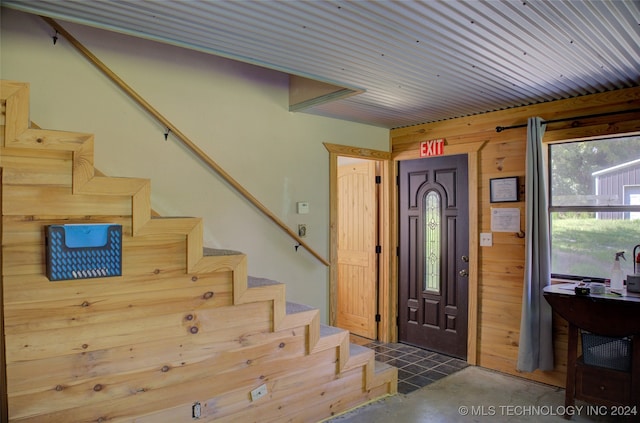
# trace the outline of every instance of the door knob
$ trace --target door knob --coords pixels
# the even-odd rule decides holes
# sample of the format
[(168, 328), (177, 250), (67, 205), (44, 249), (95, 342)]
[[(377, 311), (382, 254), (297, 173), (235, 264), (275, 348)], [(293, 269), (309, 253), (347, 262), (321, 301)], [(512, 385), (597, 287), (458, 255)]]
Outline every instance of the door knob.
[(469, 275), (467, 270), (465, 269), (464, 269), (459, 272), (460, 277), (461, 276), (464, 277), (468, 277), (468, 275)]

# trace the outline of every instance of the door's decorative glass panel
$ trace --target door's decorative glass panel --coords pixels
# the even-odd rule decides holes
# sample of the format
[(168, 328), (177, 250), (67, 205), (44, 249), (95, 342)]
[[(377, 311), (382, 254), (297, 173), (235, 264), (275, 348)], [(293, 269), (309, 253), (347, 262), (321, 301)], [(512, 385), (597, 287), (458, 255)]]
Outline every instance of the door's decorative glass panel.
[(441, 234), (442, 230), (441, 219), (441, 198), (438, 192), (434, 191), (429, 191), (425, 197), (424, 236), (425, 243), (424, 248), (425, 253), (424, 262), (424, 290), (440, 292), (440, 272), (441, 250)]

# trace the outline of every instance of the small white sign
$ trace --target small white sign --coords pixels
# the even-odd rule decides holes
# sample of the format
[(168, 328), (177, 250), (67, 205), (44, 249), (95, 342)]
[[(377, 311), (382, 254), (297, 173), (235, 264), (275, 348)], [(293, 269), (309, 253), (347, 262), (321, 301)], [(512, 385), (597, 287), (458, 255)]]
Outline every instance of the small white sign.
[(309, 212), (309, 202), (298, 202), (297, 205), (297, 213), (300, 214), (308, 214)]
[(491, 232), (520, 232), (520, 208), (491, 208)]

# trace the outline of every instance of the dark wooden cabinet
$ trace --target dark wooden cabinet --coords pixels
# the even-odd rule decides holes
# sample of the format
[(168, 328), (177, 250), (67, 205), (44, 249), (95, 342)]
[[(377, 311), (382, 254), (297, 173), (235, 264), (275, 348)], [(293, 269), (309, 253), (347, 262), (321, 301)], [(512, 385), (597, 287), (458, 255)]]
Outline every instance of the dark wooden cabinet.
[[(544, 296), (555, 312), (569, 322), (565, 407), (574, 406), (576, 398), (595, 404), (609, 406), (635, 406), (638, 414), (640, 411), (640, 297), (620, 297), (608, 295), (596, 295), (578, 296), (564, 285), (553, 285), (544, 289)], [(592, 334), (613, 337), (627, 337), (631, 340), (630, 357), (630, 367), (628, 371), (617, 370), (596, 365), (586, 364), (582, 356), (578, 357), (578, 339), (581, 331), (587, 331)], [(640, 419), (640, 415), (632, 416), (636, 420)], [(565, 418), (571, 418), (568, 414)]]
[(609, 406), (620, 405), (630, 405), (632, 400), (631, 391), (631, 373), (594, 366), (586, 365), (581, 359), (577, 361), (575, 368), (575, 398), (584, 400), (588, 402), (597, 403)]

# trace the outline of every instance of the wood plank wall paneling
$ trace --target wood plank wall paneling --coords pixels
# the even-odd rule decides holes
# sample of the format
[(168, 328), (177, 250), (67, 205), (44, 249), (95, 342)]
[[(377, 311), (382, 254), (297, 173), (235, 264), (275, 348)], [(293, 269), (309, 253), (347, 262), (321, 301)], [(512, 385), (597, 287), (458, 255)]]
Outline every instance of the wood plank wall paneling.
[[(512, 129), (497, 133), (495, 127), (526, 124), (529, 117), (539, 116), (547, 120), (562, 119), (613, 112), (627, 112), (616, 115), (575, 119), (564, 122), (548, 124), (544, 137), (544, 142), (596, 137), (624, 133), (640, 133), (640, 113), (627, 111), (640, 108), (640, 87), (627, 89), (569, 99), (432, 123), (391, 130), (391, 154), (397, 161), (415, 155), (421, 141), (440, 138), (446, 138), (445, 152), (454, 146), (483, 141), (488, 141), (480, 151), (478, 188), (479, 232), (490, 232), (490, 208), (500, 206), (489, 202), (489, 179), (510, 176), (522, 177), (520, 183), (524, 185), (526, 136), (526, 128)], [(548, 372), (519, 373), (516, 369), (524, 270), (524, 241), (514, 233), (493, 233), (493, 246), (479, 248), (478, 315), (478, 365), (557, 386), (564, 386), (566, 370), (567, 324), (559, 317), (554, 318), (555, 370)], [(525, 199), (517, 203), (510, 203), (508, 207), (519, 207), (523, 217)], [(520, 224), (524, 227), (524, 217)]]
[[(4, 293), (3, 282), (4, 268), (3, 264), (4, 260), (0, 257), (0, 421), (4, 422), (8, 420), (8, 402), (6, 372), (5, 341), (4, 330)], [(3, 168), (1, 164), (2, 157), (0, 155), (0, 210), (2, 210), (3, 203), (2, 198), (2, 192)], [(3, 220), (0, 220), (0, 242), (3, 238), (4, 234), (4, 224)], [(1, 126), (0, 124), (0, 134), (4, 134), (4, 118)], [(2, 114), (4, 117), (4, 101), (2, 101), (3, 106), (2, 108), (3, 112)], [(0, 140), (0, 151), (2, 148), (2, 140)]]

